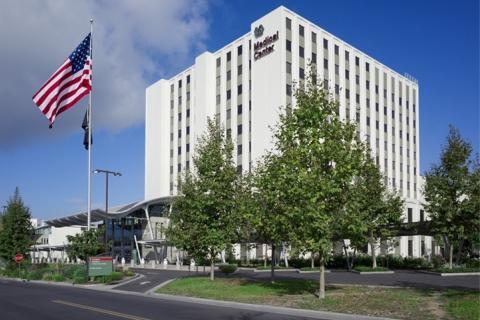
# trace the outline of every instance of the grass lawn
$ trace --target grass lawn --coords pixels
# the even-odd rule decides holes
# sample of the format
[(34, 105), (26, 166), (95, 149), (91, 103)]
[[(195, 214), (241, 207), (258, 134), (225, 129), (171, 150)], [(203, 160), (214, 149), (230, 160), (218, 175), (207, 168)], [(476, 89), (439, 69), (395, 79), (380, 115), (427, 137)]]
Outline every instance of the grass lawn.
[(158, 290), (157, 293), (161, 293), (230, 301), (281, 306), (287, 307), (386, 317), (401, 319), (480, 319), (480, 292), (474, 292), (421, 290), (401, 288), (376, 288), (356, 286), (342, 287), (326, 287), (326, 299), (319, 300), (314, 294), (318, 286), (317, 282), (299, 279), (291, 280), (280, 280), (273, 284), (269, 282), (249, 280), (237, 278), (218, 278), (213, 282), (205, 277), (189, 277), (176, 280)]

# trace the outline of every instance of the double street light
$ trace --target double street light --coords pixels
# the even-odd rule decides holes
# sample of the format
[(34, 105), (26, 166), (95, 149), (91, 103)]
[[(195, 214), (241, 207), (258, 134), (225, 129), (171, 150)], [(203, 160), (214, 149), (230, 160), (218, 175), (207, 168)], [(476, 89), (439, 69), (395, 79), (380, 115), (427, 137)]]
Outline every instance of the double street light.
[[(92, 172), (97, 173), (104, 173), (105, 175), (106, 180), (105, 197), (105, 213), (108, 218), (108, 202), (109, 182), (109, 175), (117, 176), (121, 176), (123, 175), (119, 172), (112, 171), (100, 169), (97, 169)], [(111, 219), (112, 235), (112, 241), (114, 238), (113, 239), (114, 232), (114, 223), (113, 219)], [(107, 240), (106, 235), (106, 228), (105, 231), (105, 241)], [(113, 254), (113, 244), (112, 246), (112, 256)]]

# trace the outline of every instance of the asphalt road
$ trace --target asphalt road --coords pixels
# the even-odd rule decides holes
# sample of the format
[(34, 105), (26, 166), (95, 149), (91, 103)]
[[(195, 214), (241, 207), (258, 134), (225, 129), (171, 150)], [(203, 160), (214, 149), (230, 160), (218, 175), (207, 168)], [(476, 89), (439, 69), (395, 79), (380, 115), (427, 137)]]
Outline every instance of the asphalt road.
[(179, 301), (141, 295), (116, 293), (111, 291), (102, 291), (85, 289), (77, 287), (28, 282), (0, 279), (0, 305), (1, 319), (11, 320), (58, 320), (62, 319), (75, 320), (95, 319), (110, 320), (128, 319), (137, 320), (159, 319), (163, 320), (202, 319), (214, 320), (219, 319), (239, 320), (258, 319), (262, 320), (311, 319), (303, 316), (285, 315), (277, 313), (245, 308), (223, 307), (192, 302)]

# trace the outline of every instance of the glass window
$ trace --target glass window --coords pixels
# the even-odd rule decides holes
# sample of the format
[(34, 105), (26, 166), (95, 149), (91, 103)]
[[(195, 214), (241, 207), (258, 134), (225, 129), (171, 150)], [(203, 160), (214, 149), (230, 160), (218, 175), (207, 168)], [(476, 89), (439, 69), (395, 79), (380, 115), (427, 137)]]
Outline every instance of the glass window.
[(287, 30), (291, 30), (291, 19), (287, 18), (286, 19), (286, 26)]
[(300, 79), (304, 79), (305, 77), (304, 70), (303, 68), (299, 68), (299, 77)]
[(286, 42), (286, 50), (290, 52), (291, 52), (291, 41), (287, 39)]
[(243, 49), (242, 45), (241, 45), (237, 47), (237, 54), (238, 56), (242, 55), (243, 51)]
[(313, 32), (311, 33), (312, 43), (316, 43), (317, 40), (317, 36), (315, 32)]
[(230, 61), (231, 61), (231, 52), (229, 52), (231, 51), (227, 52), (227, 62)]
[(299, 56), (303, 58), (304, 56), (304, 48), (301, 46), (299, 46)]
[(328, 40), (327, 39), (323, 39), (323, 47), (324, 49), (328, 49)]
[(286, 62), (286, 70), (287, 74), (291, 74), (291, 62)]
[(301, 25), (299, 25), (299, 35), (303, 37), (304, 35), (304, 27)]

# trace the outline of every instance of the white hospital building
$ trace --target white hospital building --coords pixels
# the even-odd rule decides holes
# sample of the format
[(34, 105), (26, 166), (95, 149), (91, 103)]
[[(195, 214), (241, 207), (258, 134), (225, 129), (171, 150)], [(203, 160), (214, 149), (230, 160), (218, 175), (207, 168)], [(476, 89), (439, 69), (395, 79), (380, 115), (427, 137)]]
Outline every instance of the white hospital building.
[[(360, 136), (371, 145), (372, 156), (384, 172), (389, 186), (398, 190), (405, 200), (405, 221), (421, 221), (425, 218), (421, 205), (421, 179), (419, 171), (419, 86), (414, 78), (397, 72), (311, 22), (284, 7), (279, 7), (252, 23), (244, 35), (214, 52), (205, 52), (198, 56), (190, 67), (169, 79), (161, 79), (146, 89), (145, 177), (145, 201), (177, 195), (177, 175), (191, 167), (197, 138), (204, 133), (208, 117), (218, 117), (235, 143), (236, 164), (239, 172), (248, 171), (264, 152), (272, 147), (272, 135), (270, 127), (276, 124), (281, 106), (295, 105), (295, 99), (292, 93), (294, 84), (306, 77), (309, 61), (316, 66), (318, 76), (327, 83), (333, 96), (340, 104), (340, 116), (347, 121), (356, 121), (360, 129)], [(430, 254), (434, 244), (429, 236), (402, 236), (394, 253), (404, 256), (420, 256)]]

